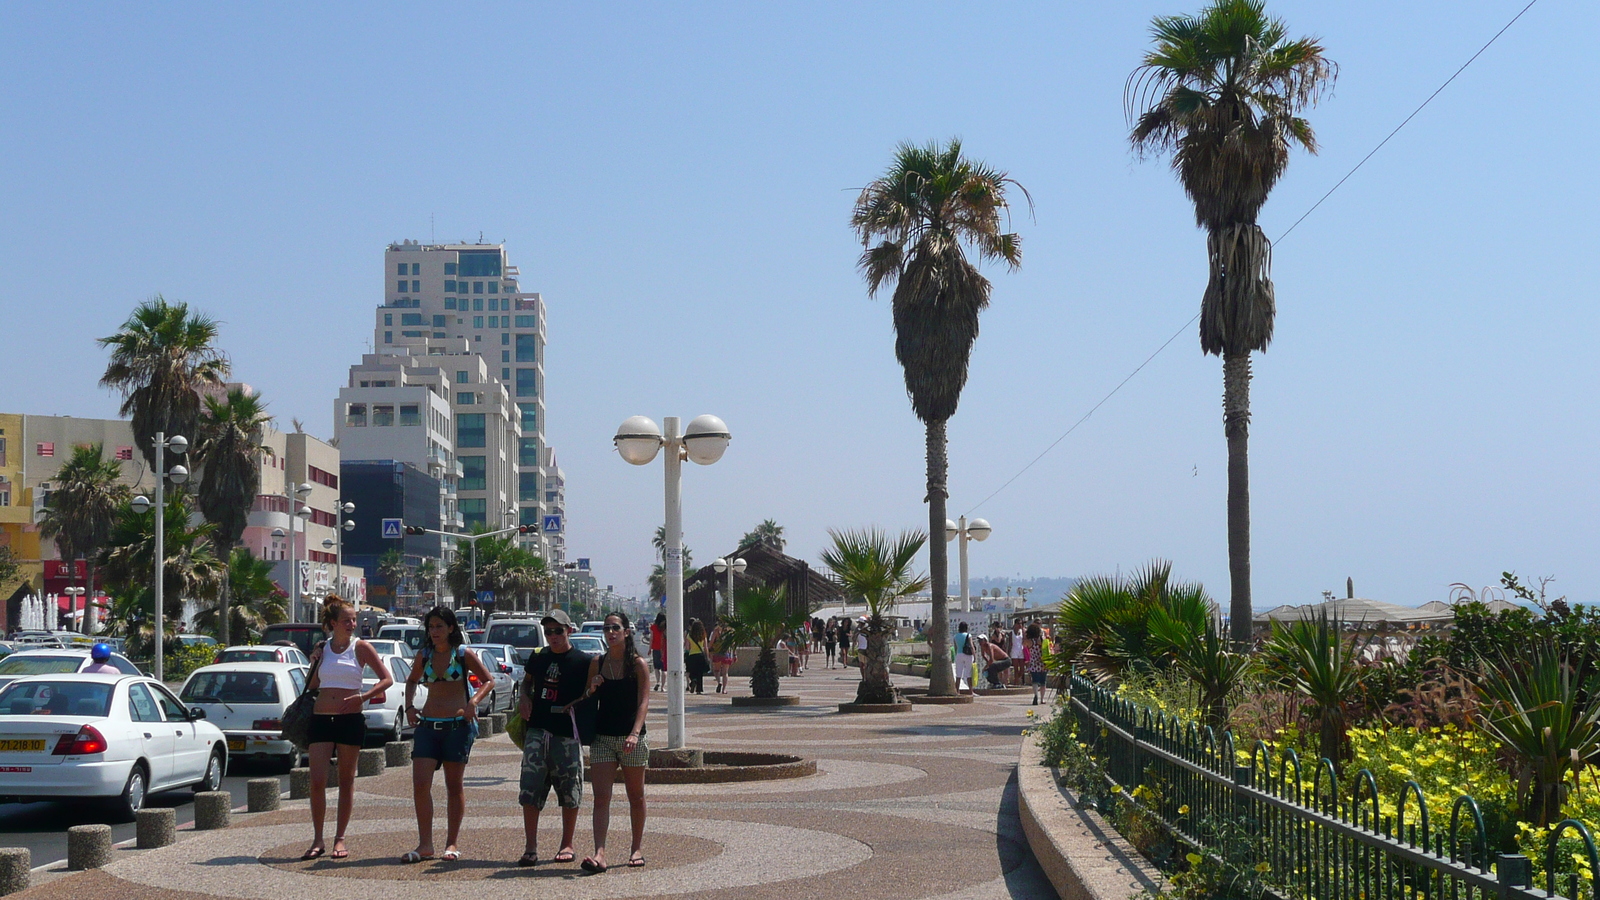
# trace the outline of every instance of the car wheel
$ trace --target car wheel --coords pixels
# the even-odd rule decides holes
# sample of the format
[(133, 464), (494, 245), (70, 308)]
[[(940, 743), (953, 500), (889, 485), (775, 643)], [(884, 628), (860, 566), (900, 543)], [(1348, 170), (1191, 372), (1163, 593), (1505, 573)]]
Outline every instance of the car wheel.
[(492, 690), (487, 701), (487, 711), (480, 711), (480, 715), (488, 715), (493, 713), (497, 707), (496, 698), (497, 700), (497, 692)]
[(280, 769), (282, 774), (286, 774), (292, 771), (298, 764), (300, 755), (296, 752), (287, 754), (279, 759), (277, 764)]
[(144, 807), (148, 788), (148, 776), (143, 763), (135, 763), (131, 771), (122, 793), (112, 804), (113, 810), (118, 817), (126, 821), (133, 820), (137, 811)]
[(219, 749), (212, 753), (207, 765), (203, 779), (192, 787), (195, 792), (219, 791), (222, 785), (225, 762), (224, 753)]

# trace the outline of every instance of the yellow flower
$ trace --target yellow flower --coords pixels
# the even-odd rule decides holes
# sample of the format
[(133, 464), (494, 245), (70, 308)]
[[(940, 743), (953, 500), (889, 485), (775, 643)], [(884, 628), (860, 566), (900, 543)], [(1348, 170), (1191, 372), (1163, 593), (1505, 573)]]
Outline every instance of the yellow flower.
[(1177, 811), (1179, 815), (1188, 815), (1190, 811), (1190, 807), (1186, 804), (1179, 807)]
[(1259, 873), (1266, 873), (1270, 871), (1271, 867), (1269, 863), (1265, 862), (1260, 862), (1255, 867), (1255, 871)]

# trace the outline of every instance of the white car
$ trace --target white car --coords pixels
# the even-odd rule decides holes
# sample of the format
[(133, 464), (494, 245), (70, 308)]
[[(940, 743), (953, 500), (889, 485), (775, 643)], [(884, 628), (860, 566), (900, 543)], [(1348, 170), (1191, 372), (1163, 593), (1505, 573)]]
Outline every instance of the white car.
[(119, 818), (131, 819), (150, 793), (187, 787), (200, 791), (220, 789), (228, 755), (222, 731), (206, 720), (204, 710), (186, 708), (163, 684), (148, 677), (106, 674), (55, 674), (18, 678), (0, 690), (0, 802), (75, 799), (96, 799), (108, 802)]
[[(77, 673), (92, 663), (90, 647), (80, 648), (26, 649), (17, 651), (0, 660), (0, 688), (18, 678), (26, 676)], [(130, 660), (114, 652), (108, 661), (123, 674), (140, 675), (140, 671)]]
[(577, 633), (569, 636), (569, 641), (574, 648), (591, 656), (605, 655), (607, 649), (607, 645), (603, 636), (590, 633)]
[[(387, 742), (401, 740), (404, 734), (411, 732), (411, 726), (402, 712), (405, 702), (405, 683), (411, 671), (411, 656), (389, 655), (380, 653), (380, 658), (394, 679), (394, 684), (386, 690), (382, 697), (375, 697), (369, 700), (365, 715), (367, 731)], [(427, 689), (426, 684), (418, 684), (412, 701), (420, 709), (426, 701)], [(363, 690), (370, 690), (377, 682), (377, 677), (369, 671), (364, 671)]]
[(309, 661), (297, 646), (263, 645), (233, 645), (218, 651), (213, 665), (237, 662), (271, 662), (294, 663), (308, 667)]
[(416, 651), (411, 650), (408, 644), (402, 640), (390, 639), (366, 638), (365, 640), (381, 655), (393, 655), (405, 657), (414, 657)]
[(228, 662), (199, 668), (190, 675), (178, 697), (190, 707), (205, 710), (207, 721), (219, 728), (226, 737), (229, 759), (273, 760), (286, 772), (300, 759), (300, 750), (282, 737), (282, 715), (304, 688), (308, 678), (308, 667), (304, 663), (264, 662)]

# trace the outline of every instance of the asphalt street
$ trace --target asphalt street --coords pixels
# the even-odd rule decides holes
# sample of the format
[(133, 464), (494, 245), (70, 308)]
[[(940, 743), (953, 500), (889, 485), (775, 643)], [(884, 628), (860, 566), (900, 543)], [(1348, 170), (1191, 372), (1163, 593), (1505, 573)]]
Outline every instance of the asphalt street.
[[(0, 804), (0, 845), (30, 849), (32, 866), (37, 867), (64, 860), (66, 856), (67, 828), (75, 825), (97, 823), (112, 824), (114, 843), (135, 837), (134, 823), (110, 823), (104, 808), (80, 803), (58, 802)], [(245, 803), (248, 779), (278, 774), (279, 770), (271, 764), (240, 761), (231, 764), (223, 782), (223, 789), (231, 792), (236, 806)], [(179, 827), (193, 821), (193, 793), (186, 789), (149, 795), (147, 807), (174, 807)], [(278, 775), (284, 791), (288, 789), (289, 775)]]

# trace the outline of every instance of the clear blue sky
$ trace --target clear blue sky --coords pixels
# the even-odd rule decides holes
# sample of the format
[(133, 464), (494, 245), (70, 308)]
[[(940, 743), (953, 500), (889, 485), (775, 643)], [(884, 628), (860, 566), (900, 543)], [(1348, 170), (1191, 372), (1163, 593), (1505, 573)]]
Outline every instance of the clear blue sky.
[[(237, 377), (261, 389), (275, 415), (329, 436), (334, 395), (369, 339), (388, 241), (499, 239), (550, 308), (549, 437), (568, 476), (570, 547), (622, 591), (641, 589), (661, 511), (661, 470), (625, 466), (609, 445), (627, 415), (723, 415), (736, 437), (721, 464), (685, 471), (686, 539), (703, 563), (767, 516), (786, 526), (791, 551), (814, 561), (830, 527), (924, 527), (922, 429), (905, 399), (886, 302), (866, 299), (846, 218), (858, 188), (885, 169), (896, 142), (962, 136), (970, 153), (1012, 173), (1036, 200), (1013, 218), (1026, 252), (1020, 273), (999, 273), (950, 438), (952, 514), (970, 509), (1042, 450), (1196, 312), (1205, 277), (1203, 236), (1166, 164), (1130, 155), (1120, 96), (1155, 15), (1199, 9), (1194, 1), (1102, 4), (611, 4), (537, 8), (524, 4), (7, 4), (0, 16), (4, 353), (0, 358), (0, 410), (114, 416), (116, 399), (95, 385), (105, 358), (92, 339), (114, 332), (136, 302), (158, 292), (217, 316)], [(1359, 594), (1409, 605), (1446, 597), (1449, 583), (1491, 584), (1503, 569), (1558, 576), (1553, 588), (1585, 601), (1597, 595), (1597, 307), (1592, 269), (1600, 193), (1592, 96), (1596, 3), (1543, 0), (1276, 249), (1277, 339), (1257, 363), (1251, 448), (1256, 605), (1309, 602), (1353, 576)], [(1191, 327), (1085, 425), (980, 510), (996, 531), (972, 552), (976, 575), (1072, 575), (1132, 567), (1158, 555), (1226, 598), (1225, 477), (1220, 362), (1202, 355)], [(1486, 2), (1274, 2), (1294, 33), (1319, 35), (1342, 70), (1334, 95), (1310, 113), (1324, 151), (1296, 157), (1261, 218), (1275, 238), (1524, 5), (1522, 0)]]

